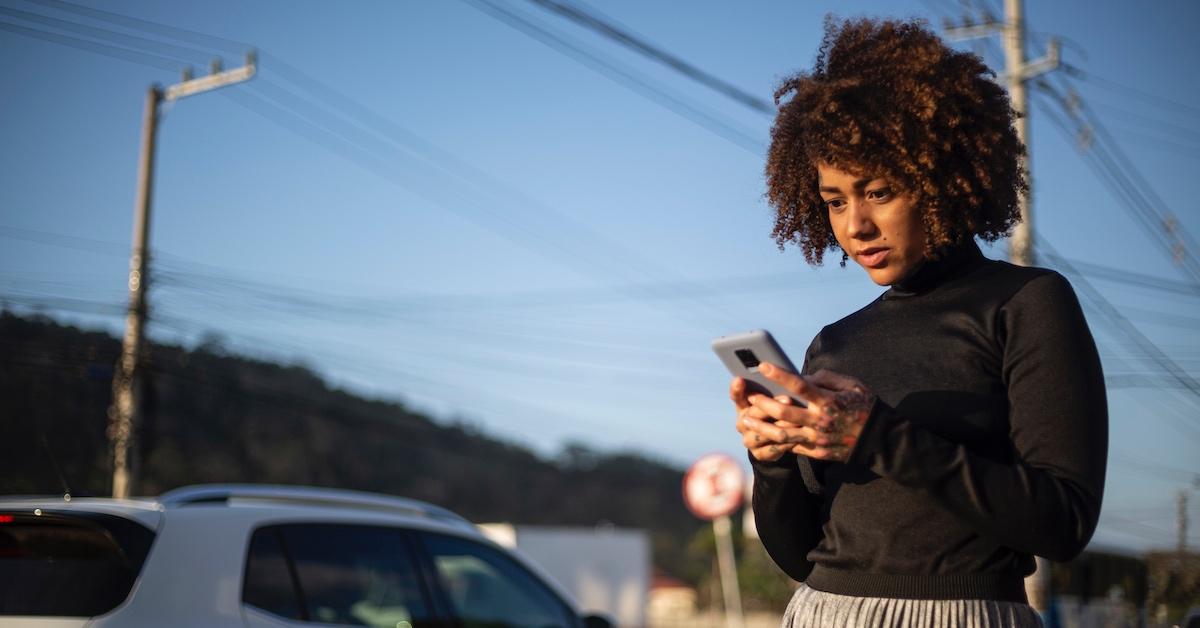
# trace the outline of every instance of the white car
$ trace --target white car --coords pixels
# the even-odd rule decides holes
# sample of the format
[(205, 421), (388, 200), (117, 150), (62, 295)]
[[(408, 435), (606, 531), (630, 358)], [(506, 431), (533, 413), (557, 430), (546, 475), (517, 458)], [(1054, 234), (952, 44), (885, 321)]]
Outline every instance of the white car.
[(0, 627), (236, 627), (240, 628), (360, 625), (392, 628), (590, 628), (612, 625), (601, 616), (581, 617), (568, 595), (532, 563), (486, 539), (470, 522), (446, 510), (420, 501), (343, 490), (255, 485), (209, 485), (176, 489), (156, 498), (119, 500), (99, 498), (0, 498)]

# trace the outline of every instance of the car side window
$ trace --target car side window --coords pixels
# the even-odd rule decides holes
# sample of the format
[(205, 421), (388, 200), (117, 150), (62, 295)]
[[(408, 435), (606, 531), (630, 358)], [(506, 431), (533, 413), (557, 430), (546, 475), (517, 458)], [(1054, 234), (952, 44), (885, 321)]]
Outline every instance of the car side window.
[(405, 531), (387, 527), (338, 524), (294, 524), (264, 527), (256, 530), (251, 541), (243, 590), (243, 602), (281, 617), (319, 623), (395, 628), (409, 626), (416, 628), (433, 625), (429, 608), (416, 564), (405, 540)]
[(578, 621), (568, 606), (534, 575), (514, 560), (489, 546), (462, 538), (423, 532), (421, 537), (438, 573), (438, 578), (457, 616), (465, 628), (576, 628)]
[(297, 584), (291, 574), (291, 569), (283, 549), (281, 529), (277, 526), (257, 529), (253, 534), (249, 546), (243, 586), (243, 602), (284, 618), (293, 619), (304, 619), (300, 608)]

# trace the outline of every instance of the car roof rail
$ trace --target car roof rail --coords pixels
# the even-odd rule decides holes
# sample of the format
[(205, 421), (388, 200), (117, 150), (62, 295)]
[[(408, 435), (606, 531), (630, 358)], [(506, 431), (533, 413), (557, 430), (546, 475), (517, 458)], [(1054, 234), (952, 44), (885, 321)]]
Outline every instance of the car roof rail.
[(212, 484), (186, 486), (168, 491), (157, 499), (166, 508), (180, 507), (192, 505), (227, 502), (232, 499), (239, 499), (286, 504), (345, 507), (394, 512), (425, 517), (473, 526), (468, 520), (447, 509), (417, 500), (355, 490), (283, 485), (241, 484)]

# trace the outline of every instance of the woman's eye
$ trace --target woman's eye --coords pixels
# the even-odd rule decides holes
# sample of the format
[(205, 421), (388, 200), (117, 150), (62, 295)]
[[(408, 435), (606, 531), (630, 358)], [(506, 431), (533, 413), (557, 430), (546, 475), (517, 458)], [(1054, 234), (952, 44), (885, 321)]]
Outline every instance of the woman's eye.
[(837, 211), (843, 208), (845, 203), (844, 199), (833, 199), (825, 201), (825, 205), (829, 211)]
[(884, 201), (890, 198), (892, 194), (891, 188), (882, 188), (877, 190), (867, 191), (867, 198), (878, 201)]

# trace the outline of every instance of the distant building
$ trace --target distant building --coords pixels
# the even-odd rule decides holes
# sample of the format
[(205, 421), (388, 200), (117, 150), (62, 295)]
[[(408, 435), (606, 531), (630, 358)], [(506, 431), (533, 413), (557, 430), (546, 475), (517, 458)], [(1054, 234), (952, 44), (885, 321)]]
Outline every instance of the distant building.
[(612, 618), (618, 626), (646, 626), (646, 612), (650, 587), (650, 544), (648, 534), (643, 530), (606, 527), (577, 528), (516, 525), (500, 523), (479, 526), (488, 537), (503, 546), (516, 549), (535, 562), (570, 592), (582, 611), (602, 613)]
[(659, 626), (677, 624), (694, 617), (697, 612), (697, 591), (689, 585), (662, 572), (656, 572), (652, 580), (649, 596), (648, 615), (648, 624), (652, 626)]

